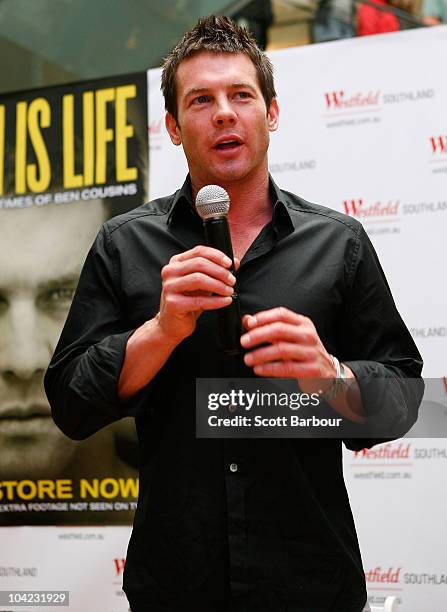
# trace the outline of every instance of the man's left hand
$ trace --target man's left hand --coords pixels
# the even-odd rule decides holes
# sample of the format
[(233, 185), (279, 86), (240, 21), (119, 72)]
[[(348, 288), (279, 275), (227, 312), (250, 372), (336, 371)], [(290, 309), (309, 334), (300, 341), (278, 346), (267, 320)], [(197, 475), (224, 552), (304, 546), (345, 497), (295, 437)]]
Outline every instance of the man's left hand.
[[(296, 378), (302, 391), (309, 393), (321, 393), (330, 388), (336, 375), (336, 369), (333, 361), (320, 339), (313, 323), (308, 317), (296, 313), (284, 307), (278, 307), (251, 315), (245, 315), (242, 321), (247, 332), (241, 336), (241, 345), (248, 350), (244, 357), (245, 364), (253, 368), (255, 374), (263, 377), (280, 378)], [(365, 420), (359, 390), (352, 370), (345, 365), (345, 373), (350, 381), (349, 398), (344, 392), (341, 397), (334, 398), (330, 403), (338, 412), (352, 421), (361, 422)]]
[(284, 307), (279, 307), (260, 312), (255, 315), (244, 315), (243, 324), (247, 331), (241, 338), (241, 345), (247, 349), (254, 349), (245, 354), (244, 359), (246, 365), (253, 367), (255, 373), (260, 376), (267, 377), (296, 378), (334, 378), (336, 374), (334, 365), (331, 357), (323, 345), (313, 323), (309, 318), (294, 312)]
[(330, 387), (336, 375), (335, 367), (332, 359), (320, 339), (313, 323), (308, 317), (296, 313), (284, 307), (278, 307), (251, 315), (244, 315), (243, 324), (247, 331), (241, 338), (241, 345), (247, 349), (254, 349), (245, 354), (244, 359), (246, 365), (253, 367), (254, 373), (262, 377), (281, 378), (296, 378), (304, 392), (321, 392)]

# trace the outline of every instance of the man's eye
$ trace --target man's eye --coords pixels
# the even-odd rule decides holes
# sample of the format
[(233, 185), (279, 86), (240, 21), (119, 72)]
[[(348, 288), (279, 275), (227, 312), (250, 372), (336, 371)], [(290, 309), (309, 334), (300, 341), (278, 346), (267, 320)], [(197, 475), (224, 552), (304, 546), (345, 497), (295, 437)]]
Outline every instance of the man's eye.
[(42, 294), (39, 299), (42, 305), (51, 308), (68, 307), (71, 302), (73, 298), (75, 289), (62, 287), (49, 290)]
[(194, 102), (197, 104), (203, 104), (207, 102), (208, 100), (208, 96), (202, 95), (195, 98)]
[(244, 91), (239, 91), (241, 92), (237, 92), (237, 96), (243, 99), (245, 99), (249, 97), (250, 95), (248, 92)]

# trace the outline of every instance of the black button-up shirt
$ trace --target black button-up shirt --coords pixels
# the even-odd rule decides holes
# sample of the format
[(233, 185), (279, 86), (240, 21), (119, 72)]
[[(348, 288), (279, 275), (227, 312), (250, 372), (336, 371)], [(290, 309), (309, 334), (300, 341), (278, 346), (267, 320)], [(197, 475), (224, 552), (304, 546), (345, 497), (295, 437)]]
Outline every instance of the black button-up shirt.
[[(140, 448), (140, 494), (125, 569), (124, 588), (136, 612), (166, 610), (246, 610), (250, 612), (361, 612), (366, 596), (361, 559), (342, 471), (341, 440), (265, 439), (196, 439), (195, 434), (195, 377), (254, 376), (253, 371), (237, 361), (225, 364), (220, 347), (216, 311), (201, 314), (194, 334), (179, 345), (153, 380), (129, 401), (118, 401), (117, 384), (128, 338), (135, 329), (158, 312), (161, 292), (160, 270), (173, 255), (204, 243), (202, 223), (192, 206), (188, 179), (181, 190), (108, 221), (102, 228), (86, 260), (68, 318), (44, 382), (57, 425), (72, 438), (83, 438), (123, 416), (135, 415)], [(326, 349), (350, 366), (361, 385), (370, 378), (419, 377), (423, 361), (398, 313), (374, 251), (361, 225), (350, 217), (310, 203), (277, 188), (271, 180), (272, 221), (264, 227), (243, 258), (237, 277), (242, 313), (253, 313), (281, 305), (311, 318)], [(408, 397), (383, 404), (363, 402), (366, 413), (409, 429), (416, 418), (420, 397)], [(345, 440), (349, 449), (372, 445), (375, 440)]]

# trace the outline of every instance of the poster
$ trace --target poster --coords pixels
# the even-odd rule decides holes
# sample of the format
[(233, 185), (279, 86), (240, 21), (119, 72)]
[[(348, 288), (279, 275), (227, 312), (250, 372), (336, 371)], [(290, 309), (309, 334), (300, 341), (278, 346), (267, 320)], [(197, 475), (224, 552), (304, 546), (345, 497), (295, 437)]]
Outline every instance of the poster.
[(147, 81), (145, 72), (0, 96), (0, 483), (0, 525), (105, 524), (127, 524), (131, 522), (138, 494), (134, 422), (126, 420), (110, 426), (84, 441), (69, 440), (53, 423), (43, 387), (43, 377), (64, 323), (82, 265), (101, 224), (109, 218), (143, 203), (146, 198), (147, 166)]

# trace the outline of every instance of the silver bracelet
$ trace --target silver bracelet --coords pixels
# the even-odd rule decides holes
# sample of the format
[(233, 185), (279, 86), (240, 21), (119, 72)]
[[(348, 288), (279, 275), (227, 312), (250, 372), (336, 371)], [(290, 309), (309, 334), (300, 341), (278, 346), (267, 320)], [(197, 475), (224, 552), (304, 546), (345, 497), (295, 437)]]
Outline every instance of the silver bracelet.
[(336, 372), (335, 377), (329, 389), (324, 392), (321, 397), (325, 400), (330, 400), (337, 396), (340, 392), (346, 388), (347, 384), (347, 376), (345, 368), (343, 364), (334, 355), (330, 355), (334, 365)]

